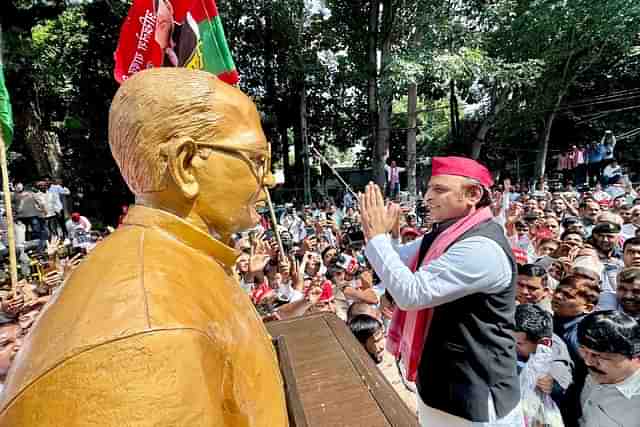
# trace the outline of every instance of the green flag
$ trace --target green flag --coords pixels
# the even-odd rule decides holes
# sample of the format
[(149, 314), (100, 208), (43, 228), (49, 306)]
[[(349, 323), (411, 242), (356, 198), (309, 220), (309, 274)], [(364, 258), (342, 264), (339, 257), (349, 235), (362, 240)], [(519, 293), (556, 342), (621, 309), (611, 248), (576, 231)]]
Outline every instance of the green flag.
[(5, 148), (9, 147), (12, 141), (14, 125), (13, 121), (12, 112), (8, 91), (6, 87), (4, 77), (3, 66), (0, 62), (0, 127), (4, 140)]

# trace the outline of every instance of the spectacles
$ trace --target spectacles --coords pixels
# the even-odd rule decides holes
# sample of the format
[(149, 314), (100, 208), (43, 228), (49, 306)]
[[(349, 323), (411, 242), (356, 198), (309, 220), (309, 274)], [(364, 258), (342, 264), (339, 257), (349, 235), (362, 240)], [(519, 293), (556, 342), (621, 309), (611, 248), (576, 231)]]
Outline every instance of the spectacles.
[(263, 150), (233, 145), (226, 145), (218, 143), (196, 142), (197, 146), (205, 147), (228, 154), (239, 156), (248, 165), (260, 186), (261, 187), (272, 187), (276, 184), (274, 178), (271, 172), (271, 147), (269, 143), (267, 150)]

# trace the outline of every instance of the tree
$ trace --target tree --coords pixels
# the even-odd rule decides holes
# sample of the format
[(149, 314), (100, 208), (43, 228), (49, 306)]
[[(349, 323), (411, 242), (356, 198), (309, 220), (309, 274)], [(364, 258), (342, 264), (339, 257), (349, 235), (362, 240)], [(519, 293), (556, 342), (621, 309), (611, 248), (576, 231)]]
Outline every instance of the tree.
[(533, 112), (538, 124), (538, 154), (536, 160), (536, 177), (544, 174), (553, 125), (567, 96), (580, 77), (591, 70), (597, 64), (612, 66), (629, 53), (637, 36), (637, 29), (640, 22), (640, 5), (632, 0), (616, 0), (595, 3), (583, 0), (569, 2), (553, 1), (534, 2), (522, 0), (514, 3), (504, 2), (500, 11), (505, 20), (499, 31), (492, 35), (494, 49), (501, 52), (508, 61), (516, 62), (536, 58), (544, 64), (544, 68), (534, 87), (510, 104), (521, 111)]

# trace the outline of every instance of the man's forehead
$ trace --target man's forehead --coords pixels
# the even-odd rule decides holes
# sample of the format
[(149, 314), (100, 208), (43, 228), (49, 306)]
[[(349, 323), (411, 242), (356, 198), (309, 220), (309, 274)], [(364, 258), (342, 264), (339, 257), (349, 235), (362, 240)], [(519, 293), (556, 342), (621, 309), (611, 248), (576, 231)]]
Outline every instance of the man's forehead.
[(528, 341), (526, 332), (518, 331), (513, 331), (514, 336), (520, 341)]
[(605, 352), (601, 352), (591, 349), (590, 348), (583, 345), (579, 346), (582, 350), (582, 351), (593, 355), (598, 357), (611, 358), (611, 359), (619, 357), (624, 357), (624, 354)]
[(521, 274), (519, 274), (518, 277), (518, 281), (528, 281), (537, 282), (542, 281), (543, 277), (544, 276), (535, 277), (537, 276), (532, 276)]
[(636, 289), (636, 288), (640, 289), (640, 277), (636, 277), (638, 278), (633, 278), (629, 280), (622, 280), (621, 279), (619, 288)]
[(598, 237), (598, 236), (602, 237), (611, 238), (615, 238), (619, 237), (619, 233), (598, 233), (594, 234), (594, 237)]
[(460, 185), (465, 182), (468, 178), (463, 177), (454, 175), (437, 175), (439, 176), (434, 176), (430, 179), (428, 187), (437, 186), (447, 186), (447, 187)]
[(556, 292), (559, 293), (570, 295), (575, 295), (578, 291), (578, 289), (572, 286), (568, 285), (558, 285), (557, 289), (556, 287)]

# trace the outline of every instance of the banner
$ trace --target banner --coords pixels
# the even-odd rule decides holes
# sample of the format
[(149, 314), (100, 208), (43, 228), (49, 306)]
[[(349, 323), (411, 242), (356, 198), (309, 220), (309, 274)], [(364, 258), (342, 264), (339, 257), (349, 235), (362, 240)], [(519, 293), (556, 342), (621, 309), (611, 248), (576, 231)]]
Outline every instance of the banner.
[(239, 77), (227, 43), (216, 5), (215, 0), (135, 0), (122, 27), (120, 38), (115, 54), (114, 77), (120, 83), (139, 71), (153, 67), (166, 66), (183, 67), (211, 72), (227, 83), (234, 84), (238, 82)]
[(6, 87), (4, 77), (3, 66), (0, 62), (0, 128), (4, 140), (5, 148), (9, 147), (12, 141), (14, 125), (13, 123), (12, 110), (8, 91)]

